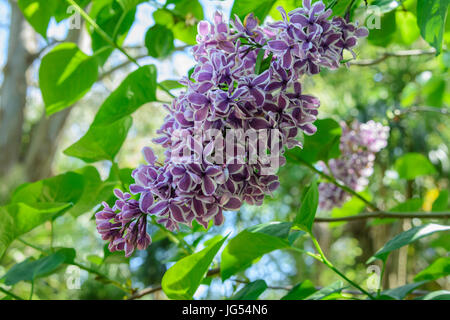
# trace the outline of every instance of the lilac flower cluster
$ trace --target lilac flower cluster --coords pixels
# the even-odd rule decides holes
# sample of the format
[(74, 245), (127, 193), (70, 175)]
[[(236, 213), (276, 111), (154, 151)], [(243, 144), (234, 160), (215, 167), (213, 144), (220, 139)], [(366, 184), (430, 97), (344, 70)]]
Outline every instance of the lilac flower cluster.
[[(329, 168), (323, 163), (320, 164), (324, 172), (331, 175), (339, 181), (343, 182), (347, 186), (356, 191), (363, 191), (368, 184), (368, 178), (372, 175), (375, 157), (376, 154), (387, 145), (387, 140), (389, 136), (389, 128), (371, 120), (366, 123), (360, 123), (355, 120), (349, 127), (344, 121), (341, 125), (343, 131), (340, 143), (341, 157), (338, 159), (331, 159), (328, 164)], [(331, 183), (321, 183), (319, 186), (319, 205), (322, 210), (330, 210), (334, 207), (339, 207), (351, 197), (348, 193)]]
[[(246, 150), (243, 159), (248, 159), (248, 149), (261, 148), (254, 143), (245, 144), (245, 137), (236, 137), (241, 143), (231, 147), (225, 145), (225, 139), (216, 139), (205, 133), (213, 131), (225, 134), (230, 130), (277, 130), (280, 134), (275, 138), (271, 137), (262, 153), (284, 165), (284, 146), (291, 148), (302, 145), (295, 139), (299, 132), (311, 135), (317, 130), (313, 124), (318, 113), (319, 99), (303, 93), (299, 80), (301, 76), (317, 74), (321, 68), (338, 69), (343, 58), (343, 49), (350, 50), (356, 45), (357, 38), (368, 35), (366, 28), (359, 28), (339, 17), (330, 18), (332, 10), (326, 10), (322, 1), (311, 5), (311, 0), (303, 0), (303, 7), (287, 13), (280, 7), (283, 20), (264, 27), (259, 25), (253, 14), (248, 15), (243, 22), (237, 17), (228, 25), (219, 12), (215, 14), (213, 24), (203, 20), (198, 26), (197, 44), (192, 51), (197, 64), (190, 77), (179, 81), (188, 88), (166, 108), (169, 113), (158, 132), (161, 136), (153, 141), (165, 148), (165, 159), (163, 163), (159, 162), (150, 148), (144, 148), (144, 154), (147, 164), (139, 166), (132, 175), (136, 183), (130, 186), (130, 191), (138, 200), (132, 199), (129, 194), (116, 193), (120, 198), (113, 208), (106, 207), (97, 214), (98, 228), (105, 240), (111, 240), (111, 250), (126, 250), (128, 255), (132, 248), (148, 245), (149, 241), (141, 226), (147, 215), (157, 216), (157, 222), (170, 230), (177, 230), (180, 224), (190, 225), (195, 220), (206, 228), (211, 220), (218, 226), (224, 221), (223, 211), (239, 209), (243, 203), (261, 205), (265, 196), (272, 193), (279, 185), (278, 176), (274, 174), (263, 174), (265, 163), (259, 158), (253, 163), (234, 157), (235, 151)], [(224, 150), (229, 157), (223, 163), (212, 161), (212, 157)]]

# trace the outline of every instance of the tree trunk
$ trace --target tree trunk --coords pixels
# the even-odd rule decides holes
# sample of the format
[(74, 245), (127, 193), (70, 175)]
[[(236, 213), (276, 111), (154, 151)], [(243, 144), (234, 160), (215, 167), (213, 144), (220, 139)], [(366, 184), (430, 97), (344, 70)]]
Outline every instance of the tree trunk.
[(10, 23), (10, 30), (8, 44), (8, 53), (7, 62), (3, 70), (4, 78), (1, 89), (0, 106), (0, 177), (6, 174), (12, 166), (18, 162), (20, 155), (22, 143), (22, 128), (24, 117), (24, 111), (26, 104), (27, 84), (26, 77), (26, 73), (31, 55), (25, 47), (26, 41), (25, 33), (26, 29), (25, 20), (15, 1), (10, 1), (11, 12)]

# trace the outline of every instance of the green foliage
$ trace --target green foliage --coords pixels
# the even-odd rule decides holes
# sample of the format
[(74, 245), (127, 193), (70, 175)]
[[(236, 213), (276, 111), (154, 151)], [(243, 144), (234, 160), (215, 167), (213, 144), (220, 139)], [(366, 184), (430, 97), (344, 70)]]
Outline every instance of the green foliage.
[(174, 36), (172, 31), (163, 25), (156, 24), (148, 30), (145, 37), (145, 45), (147, 49), (150, 56), (157, 58), (164, 58), (170, 55), (174, 49)]
[(326, 162), (330, 159), (340, 157), (340, 152), (339, 145), (342, 132), (340, 125), (333, 119), (322, 119), (314, 121), (314, 125), (317, 127), (317, 132), (311, 136), (304, 136), (303, 149), (295, 148), (287, 151), (286, 154), (287, 159), (295, 163), (299, 159), (312, 164), (318, 161), (322, 160)]
[(252, 13), (261, 21), (264, 21), (265, 18), (269, 13), (273, 5), (275, 4), (276, 0), (264, 0), (260, 1), (244, 0), (235, 0), (232, 8), (231, 15), (232, 19), (235, 14), (242, 20), (249, 14)]
[(436, 173), (435, 168), (427, 158), (421, 154), (417, 153), (408, 153), (397, 159), (395, 163), (395, 169), (398, 173), (400, 178), (408, 180), (412, 180), (420, 176), (426, 175), (430, 175)]
[(381, 292), (379, 297), (378, 298), (378, 299), (385, 300), (391, 300), (393, 299), (398, 300), (402, 300), (412, 291), (426, 283), (428, 281), (421, 281), (419, 282), (411, 283), (406, 285), (391, 289)]
[(125, 140), (132, 123), (132, 119), (129, 115), (146, 103), (156, 101), (156, 68), (152, 65), (148, 65), (140, 68), (129, 75), (121, 84), (105, 101), (100, 108), (94, 120), (86, 134), (77, 142), (64, 151), (65, 154), (71, 156), (79, 158), (87, 162), (94, 162), (102, 160), (108, 160), (113, 161)]
[(18, 0), (18, 5), (27, 20), (34, 29), (41, 35), (45, 38), (47, 38), (47, 29), (55, 7), (58, 0)]
[(84, 136), (78, 141), (63, 152), (67, 155), (78, 158), (89, 163), (104, 160), (114, 161), (115, 156), (116, 156), (125, 140), (132, 123), (132, 118), (128, 116), (114, 122), (104, 125), (92, 125)]
[(289, 238), (289, 234), (292, 224), (287, 222), (272, 222), (270, 223), (257, 225), (249, 228), (241, 232), (235, 237), (231, 239), (223, 251), (221, 257), (221, 276), (223, 281), (240, 271), (244, 270), (252, 264), (254, 260), (258, 259), (263, 255), (278, 249), (286, 248), (290, 246)]
[(267, 285), (265, 281), (263, 280), (257, 280), (244, 285), (246, 286), (234, 294), (231, 298), (231, 300), (257, 300), (260, 295), (267, 289)]
[(214, 258), (226, 239), (226, 237), (216, 239), (204, 249), (199, 252), (195, 253), (180, 260), (167, 271), (164, 276), (161, 284), (165, 294), (171, 299), (192, 299), (192, 298), (213, 261)]
[(317, 184), (315, 180), (308, 188), (302, 200), (302, 204), (299, 212), (296, 217), (294, 221), (294, 228), (298, 228), (306, 232), (311, 233), (312, 231), (312, 227), (316, 213), (318, 205), (319, 199), (319, 194)]
[(417, 20), (420, 30), (422, 37), (432, 46), (436, 49), (437, 54), (439, 54), (441, 50), (444, 31), (448, 8), (449, 4), (449, 0), (437, 0), (433, 1), (425, 0), (417, 0)]
[(302, 282), (301, 282), (292, 288), (286, 295), (281, 298), (281, 300), (303, 300), (313, 294), (316, 290), (313, 284), (310, 280), (306, 280)]
[(27, 204), (40, 203), (64, 202), (73, 204), (76, 203), (81, 196), (84, 186), (84, 179), (82, 175), (72, 172), (67, 172), (67, 173), (32, 183), (22, 184), (13, 194), (11, 200), (12, 203), (26, 202)]
[(21, 281), (33, 281), (38, 278), (44, 277), (56, 271), (61, 265), (73, 263), (76, 255), (75, 250), (70, 248), (62, 248), (47, 256), (45, 256), (36, 260), (30, 258), (20, 263), (13, 266), (5, 275), (2, 279), (6, 285), (13, 285)]
[(63, 203), (53, 202), (51, 203), (37, 203), (33, 204), (23, 203), (14, 203), (0, 208), (0, 257), (3, 255), (10, 243), (22, 235), (30, 231), (41, 224), (54, 218), (66, 211), (73, 205), (69, 203)]
[(322, 288), (314, 293), (305, 298), (305, 300), (321, 300), (326, 298), (333, 294), (338, 293), (339, 293), (345, 288), (343, 282), (339, 280), (331, 284)]
[(394, 38), (396, 30), (396, 15), (395, 11), (391, 11), (384, 14), (381, 19), (380, 23), (381, 29), (376, 29), (370, 30), (369, 34), (368, 39), (372, 44), (379, 46), (386, 47)]
[(420, 226), (414, 227), (396, 236), (390, 240), (368, 260), (367, 263), (371, 263), (373, 261), (377, 259), (384, 261), (386, 261), (388, 257), (391, 252), (400, 248), (404, 246), (412, 243), (420, 239), (431, 235), (437, 232), (441, 232), (450, 230), (450, 226), (446, 226), (435, 224), (428, 224)]
[[(103, 0), (94, 2), (90, 12), (90, 15), (103, 32), (111, 38), (117, 45), (121, 46), (123, 43), (135, 19), (136, 8), (126, 11), (124, 9), (117, 0)], [(112, 52), (111, 44), (104, 38), (103, 34), (94, 29), (91, 34), (92, 42), (92, 48), (97, 58), (100, 65), (104, 64)]]
[(47, 115), (50, 115), (70, 106), (83, 97), (97, 80), (98, 74), (98, 66), (94, 57), (85, 54), (73, 43), (63, 43), (52, 49), (42, 60), (39, 73), (39, 81), (43, 99), (45, 103)]
[(156, 81), (157, 73), (155, 65), (146, 65), (129, 74), (123, 81), (118, 88), (113, 91), (100, 107), (93, 122), (92, 126), (105, 126), (117, 121), (125, 118), (135, 112), (140, 107), (147, 103), (157, 101), (156, 92)]
[(435, 280), (450, 275), (450, 257), (441, 257), (436, 260), (426, 268), (417, 274), (414, 278), (415, 281), (429, 280)]

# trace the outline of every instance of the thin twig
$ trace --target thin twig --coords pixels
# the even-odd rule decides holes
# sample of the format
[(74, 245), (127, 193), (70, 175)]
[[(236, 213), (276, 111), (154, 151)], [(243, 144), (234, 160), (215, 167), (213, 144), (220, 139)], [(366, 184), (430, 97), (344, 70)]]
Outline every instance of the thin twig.
[(414, 50), (405, 50), (393, 52), (386, 52), (384, 53), (379, 57), (375, 59), (357, 60), (353, 60), (349, 62), (351, 65), (362, 66), (370, 66), (375, 65), (384, 61), (389, 58), (394, 57), (404, 57), (413, 56), (428, 55), (432, 55), (436, 53), (436, 49), (421, 50), (418, 49)]
[(418, 112), (416, 113), (425, 112), (440, 113), (438, 114), (449, 116), (450, 114), (449, 109), (447, 108), (442, 108), (427, 106), (411, 106), (413, 107), (409, 107), (400, 109), (395, 109), (393, 112), (394, 116), (401, 116), (409, 113), (413, 113)]
[(450, 212), (413, 212), (409, 213), (399, 212), (389, 212), (379, 211), (377, 212), (372, 212), (363, 214), (333, 218), (320, 217), (316, 217), (315, 220), (316, 223), (321, 223), (325, 222), (327, 223), (331, 222), (348, 221), (352, 221), (369, 219), (373, 218), (384, 219), (410, 219), (414, 218), (425, 219), (450, 219)]

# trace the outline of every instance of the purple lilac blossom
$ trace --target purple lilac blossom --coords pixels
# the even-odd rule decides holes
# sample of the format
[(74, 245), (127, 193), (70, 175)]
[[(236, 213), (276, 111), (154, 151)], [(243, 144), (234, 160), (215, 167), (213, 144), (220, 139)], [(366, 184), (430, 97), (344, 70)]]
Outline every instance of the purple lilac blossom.
[[(319, 164), (325, 173), (330, 174), (336, 179), (352, 189), (359, 192), (364, 190), (368, 184), (368, 178), (372, 175), (375, 158), (375, 154), (386, 146), (389, 135), (389, 127), (383, 125), (372, 120), (365, 123), (360, 123), (355, 120), (349, 127), (345, 122), (340, 123), (343, 130), (340, 143), (340, 147), (341, 155), (339, 159), (332, 159), (328, 162), (329, 168), (323, 162)], [(339, 207), (352, 196), (332, 183), (321, 183), (319, 186), (319, 205), (322, 210), (330, 210), (335, 207)]]
[[(136, 248), (143, 248), (151, 242), (143, 226), (148, 215), (156, 216), (156, 222), (171, 230), (177, 230), (180, 224), (191, 226), (194, 219), (206, 228), (211, 220), (217, 226), (224, 222), (223, 212), (237, 210), (244, 204), (261, 205), (265, 196), (273, 193), (279, 185), (278, 176), (274, 174), (262, 174), (264, 163), (259, 159), (252, 163), (248, 161), (243, 163), (232, 157), (224, 163), (215, 163), (209, 159), (218, 151), (226, 149), (227, 154), (246, 145), (238, 145), (229, 150), (225, 146), (223, 140), (195, 139), (197, 135), (213, 129), (225, 135), (228, 129), (247, 130), (276, 129), (282, 134), (271, 140), (271, 146), (278, 144), (281, 148), (266, 147), (271, 159), (277, 159), (282, 166), (285, 162), (284, 147), (291, 148), (302, 145), (295, 139), (300, 131), (311, 136), (317, 130), (313, 124), (318, 114), (319, 100), (313, 96), (304, 94), (299, 80), (301, 76), (317, 74), (321, 67), (337, 69), (343, 59), (343, 49), (351, 50), (356, 44), (356, 38), (368, 35), (366, 28), (359, 28), (339, 17), (330, 18), (331, 10), (325, 10), (323, 3), (317, 2), (312, 6), (309, 0), (303, 0), (303, 7), (287, 13), (279, 6), (283, 20), (261, 27), (253, 14), (249, 14), (243, 22), (236, 16), (230, 25), (224, 21), (222, 14), (216, 12), (212, 24), (204, 20), (198, 24), (197, 44), (192, 50), (196, 65), (190, 78), (185, 77), (180, 82), (188, 88), (169, 105), (164, 106), (169, 112), (162, 126), (157, 132), (160, 136), (153, 141), (165, 148), (165, 160), (160, 164), (150, 148), (144, 148), (144, 154), (147, 164), (140, 166), (131, 173), (135, 181), (130, 187), (131, 194), (117, 191), (118, 200), (112, 209), (106, 203), (103, 210), (97, 214), (98, 229), (104, 240), (110, 240), (110, 250), (125, 250), (128, 256)], [(263, 71), (257, 64), (259, 54), (270, 65)], [(249, 144), (248, 149), (257, 147)]]

